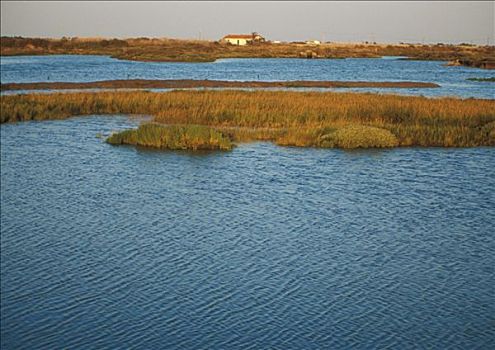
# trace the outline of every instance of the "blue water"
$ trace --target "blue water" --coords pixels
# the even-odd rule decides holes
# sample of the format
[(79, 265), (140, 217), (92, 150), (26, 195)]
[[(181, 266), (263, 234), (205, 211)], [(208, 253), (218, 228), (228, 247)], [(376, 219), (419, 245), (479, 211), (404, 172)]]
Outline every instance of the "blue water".
[(352, 152), (278, 147), (268, 143), (244, 144), (227, 153), (200, 153), (168, 152), (109, 146), (96, 135), (134, 126), (139, 122), (122, 117), (95, 117), (1, 125), (1, 349), (11, 349), (367, 349), (491, 349), (495, 343), (495, 176), (495, 150), (491, 148), (446, 149), (418, 148)]
[(474, 77), (486, 78), (495, 76), (493, 71), (466, 67), (444, 67), (445, 62), (437, 61), (412, 61), (396, 59), (338, 59), (334, 60), (322, 59), (315, 60), (295, 59), (224, 59), (211, 63), (159, 63), (124, 61), (102, 56), (81, 56), (61, 55), (59, 56), (27, 56), (1, 57), (0, 62), (2, 83), (42, 82), (47, 81), (74, 82), (83, 82), (120, 79), (190, 79), (284, 81), (293, 80), (377, 81), (408, 81), (431, 82), (439, 84), (441, 88), (401, 89), (351, 89), (355, 91), (368, 91), (431, 96), (455, 96), (460, 97), (495, 98), (495, 88), (493, 83), (470, 81), (465, 79)]

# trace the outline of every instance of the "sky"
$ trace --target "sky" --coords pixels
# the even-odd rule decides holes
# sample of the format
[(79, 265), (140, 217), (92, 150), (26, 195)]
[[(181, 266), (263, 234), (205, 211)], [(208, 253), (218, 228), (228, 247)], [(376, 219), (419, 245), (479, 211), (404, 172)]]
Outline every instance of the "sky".
[(114, 37), (118, 38), (135, 37), (160, 37), (217, 40), (229, 33), (248, 33), (256, 31), (270, 40), (292, 41), (315, 40), (342, 42), (353, 42), (372, 41), (387, 43), (407, 42), (412, 43), (459, 43), (463, 42), (495, 45), (495, 1), (440, 1), (436, 2), (406, 1), (364, 1), (304, 2), (262, 1), (230, 2), (186, 1), (178, 2), (110, 1), (106, 2), (92, 1), (38, 1), (7, 1), (1, 0), (1, 35), (6, 36), (47, 37)]

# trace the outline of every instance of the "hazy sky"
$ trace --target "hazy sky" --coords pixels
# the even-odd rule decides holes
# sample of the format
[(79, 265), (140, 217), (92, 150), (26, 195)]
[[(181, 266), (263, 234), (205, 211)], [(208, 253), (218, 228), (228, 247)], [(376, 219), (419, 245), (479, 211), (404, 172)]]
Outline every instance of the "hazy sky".
[(115, 1), (105, 2), (88, 1), (84, 2), (67, 1), (39, 2), (1, 1), (1, 35), (12, 35), (43, 37), (81, 36), (128, 37), (146, 36), (151, 37), (198, 38), (216, 40), (229, 33), (248, 33), (256, 30), (270, 40), (298, 40), (315, 39), (329, 41), (424, 42), (449, 42), (453, 43), (466, 42), (494, 45), (494, 28), (495, 1), (476, 2), (472, 1), (462, 2), (453, 1), (421, 2), (416, 1), (376, 2), (367, 1), (363, 2), (223, 2), (119, 2)]

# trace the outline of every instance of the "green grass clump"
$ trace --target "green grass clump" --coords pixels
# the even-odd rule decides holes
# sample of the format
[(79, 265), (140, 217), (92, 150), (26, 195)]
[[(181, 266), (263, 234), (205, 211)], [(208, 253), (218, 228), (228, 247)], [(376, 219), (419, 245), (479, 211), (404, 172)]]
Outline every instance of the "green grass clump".
[(468, 78), (466, 79), (470, 81), (487, 82), (495, 82), (495, 77), (490, 77), (488, 78)]
[(137, 130), (127, 130), (113, 134), (107, 139), (107, 142), (114, 145), (128, 144), (132, 145), (164, 149), (177, 150), (231, 150), (233, 146), (230, 140), (218, 131), (205, 126), (195, 125), (173, 125), (167, 126), (150, 123), (141, 125)]
[(137, 130), (125, 130), (120, 132), (111, 134), (106, 140), (106, 142), (110, 144), (117, 145), (127, 144), (136, 145), (137, 143)]
[(321, 147), (333, 147), (350, 149), (357, 148), (380, 148), (395, 147), (399, 144), (396, 136), (388, 130), (380, 128), (362, 125), (350, 125), (338, 129), (335, 131), (321, 136), (319, 142)]
[(388, 130), (381, 128), (362, 125), (347, 125), (347, 126), (336, 128), (329, 127), (312, 130), (291, 130), (277, 140), (277, 144), (287, 146), (310, 147), (335, 148), (343, 148), (347, 149), (360, 148), (378, 148), (395, 147), (399, 145), (397, 137)]

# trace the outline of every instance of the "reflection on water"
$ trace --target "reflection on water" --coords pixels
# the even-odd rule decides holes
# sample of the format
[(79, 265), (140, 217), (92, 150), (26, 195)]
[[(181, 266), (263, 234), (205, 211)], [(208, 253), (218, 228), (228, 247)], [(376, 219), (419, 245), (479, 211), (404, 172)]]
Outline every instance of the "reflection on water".
[(148, 348), (233, 349), (266, 348), (286, 349), (411, 348), (489, 348), (495, 340), (493, 287), (495, 283), (494, 176), (495, 154), (493, 148), (451, 149), (426, 148), (367, 151), (285, 148), (265, 143), (244, 144), (229, 152), (198, 154), (154, 151), (108, 145), (94, 135), (137, 125), (138, 121), (117, 117), (89, 117), (64, 120), (1, 125), (1, 349), (65, 348), (72, 349)]

